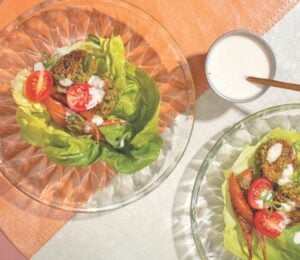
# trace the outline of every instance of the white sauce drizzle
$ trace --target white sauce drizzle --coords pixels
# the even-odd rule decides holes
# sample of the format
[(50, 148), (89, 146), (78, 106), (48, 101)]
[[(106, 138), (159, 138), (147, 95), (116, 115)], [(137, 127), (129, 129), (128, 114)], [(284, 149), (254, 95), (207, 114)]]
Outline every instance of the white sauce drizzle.
[(102, 125), (104, 121), (104, 120), (101, 116), (97, 115), (93, 115), (93, 117), (91, 121), (93, 123), (98, 126)]
[(261, 208), (265, 207), (264, 206), (264, 200), (267, 201), (271, 200), (272, 198), (272, 192), (268, 190), (263, 190), (261, 193), (260, 198), (256, 200), (255, 201), (256, 204)]
[(60, 79), (59, 82), (60, 85), (66, 87), (68, 87), (72, 85), (73, 83), (73, 81), (72, 80), (68, 78), (63, 78), (65, 79)]
[(289, 201), (285, 203), (282, 203), (280, 208), (277, 210), (283, 213), (286, 213), (291, 211), (295, 208), (296, 204), (294, 201)]
[(270, 163), (272, 163), (276, 161), (280, 156), (282, 152), (282, 144), (280, 143), (276, 143), (274, 144), (269, 148), (267, 156), (267, 161)]
[(101, 103), (104, 97), (105, 93), (104, 89), (105, 83), (100, 77), (96, 76), (93, 76), (89, 79), (88, 84), (90, 84), (92, 86), (89, 90), (89, 93), (92, 98), (91, 99), (87, 105), (86, 103), (86, 109), (88, 110), (96, 106), (100, 103)]
[(92, 127), (88, 124), (87, 123), (84, 127), (84, 132), (88, 134), (88, 132), (89, 134), (92, 129)]
[(45, 69), (44, 64), (42, 62), (38, 62), (34, 64), (34, 68), (32, 69), (35, 71), (44, 71)]
[(263, 208), (263, 204), (264, 206), (263, 201), (264, 200), (258, 199), (260, 200), (255, 200), (255, 203), (260, 207), (258, 208)]
[(296, 231), (298, 232), (295, 232), (294, 236), (293, 241), (295, 244), (300, 244), (300, 231)]
[(123, 148), (125, 145), (124, 137), (123, 139), (122, 137), (119, 143), (119, 148)]
[(286, 184), (292, 181), (292, 177), (294, 170), (294, 168), (292, 164), (288, 164), (285, 169), (284, 169), (280, 178), (278, 181), (278, 184), (281, 185), (281, 186)]

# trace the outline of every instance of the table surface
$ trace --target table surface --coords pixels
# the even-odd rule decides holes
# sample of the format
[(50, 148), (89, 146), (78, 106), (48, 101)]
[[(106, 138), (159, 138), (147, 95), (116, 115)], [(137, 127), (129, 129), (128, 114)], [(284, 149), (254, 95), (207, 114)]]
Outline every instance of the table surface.
[[(126, 207), (109, 212), (98, 214), (78, 214), (70, 221), (33, 256), (32, 260), (63, 259), (107, 259), (111, 260), (128, 259), (141, 259), (145, 260), (160, 259), (168, 260), (179, 259), (198, 259), (191, 233), (189, 210), (192, 189), (199, 168), (204, 157), (216, 140), (227, 128), (248, 115), (267, 107), (289, 103), (299, 103), (300, 92), (270, 88), (263, 96), (249, 103), (234, 104), (221, 99), (210, 90), (200, 97), (196, 104), (195, 124), (190, 142), (183, 157), (174, 171), (158, 188), (144, 198)], [(300, 3), (264, 36), (265, 40), (270, 44), (276, 56), (277, 66), (276, 79), (285, 81), (300, 82)]]
[[(225, 129), (246, 116), (267, 107), (288, 103), (297, 103), (300, 99), (300, 93), (292, 91), (270, 88), (263, 96), (251, 102), (242, 104), (235, 104), (222, 100), (209, 89), (197, 102), (195, 124), (191, 140), (185, 153), (174, 172), (154, 191), (144, 198), (123, 208), (103, 214), (84, 215), (78, 214), (62, 228), (32, 259), (34, 260), (62, 259), (93, 259), (197, 259), (197, 253), (191, 235), (189, 211), (191, 192), (196, 175), (205, 154)], [(294, 82), (300, 82), (300, 4), (298, 4), (274, 27), (264, 36), (273, 49), (277, 60), (277, 68), (276, 79)]]

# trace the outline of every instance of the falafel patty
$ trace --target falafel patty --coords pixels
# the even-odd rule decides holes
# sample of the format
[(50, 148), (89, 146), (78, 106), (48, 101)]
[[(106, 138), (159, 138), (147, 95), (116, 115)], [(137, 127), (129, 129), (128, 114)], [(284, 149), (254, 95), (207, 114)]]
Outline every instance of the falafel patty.
[(285, 212), (289, 220), (289, 224), (293, 224), (300, 223), (300, 187), (298, 183), (297, 182), (293, 182), (282, 186), (278, 186), (278, 189), (276, 190), (274, 200), (278, 202), (282, 205), (283, 204), (287, 204), (289, 209)]
[(88, 73), (85, 73), (83, 69), (83, 65), (87, 52), (83, 50), (75, 50), (61, 57), (60, 57), (54, 66), (52, 70), (55, 81), (56, 79), (57, 84), (61, 78), (62, 79), (67, 78), (71, 80), (75, 83), (79, 83), (86, 82), (91, 75), (85, 75)]
[(257, 153), (255, 158), (257, 167), (261, 174), (268, 179), (273, 182), (278, 183), (284, 175), (286, 175), (287, 171), (295, 171), (297, 166), (296, 153), (294, 148), (289, 143), (284, 140), (278, 139), (271, 139), (260, 146)]
[[(70, 79), (74, 83), (87, 83), (91, 76), (97, 75), (99, 65), (96, 59), (92, 55), (83, 50), (75, 50), (63, 56), (57, 61), (52, 70), (56, 84), (56, 86), (59, 86), (59, 92), (66, 93), (68, 87), (64, 87), (64, 91), (61, 91), (62, 88), (59, 83), (59, 79)], [(117, 90), (110, 79), (105, 77), (100, 76), (101, 79), (105, 81), (105, 94), (102, 102), (96, 107), (92, 109), (93, 113), (100, 115), (104, 118), (106, 118), (111, 115), (118, 100), (118, 94)]]

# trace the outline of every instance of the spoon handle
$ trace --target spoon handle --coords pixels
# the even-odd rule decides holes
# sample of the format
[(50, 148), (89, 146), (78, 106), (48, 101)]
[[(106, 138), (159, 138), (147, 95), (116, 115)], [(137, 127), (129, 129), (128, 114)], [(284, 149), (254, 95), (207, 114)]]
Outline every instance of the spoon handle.
[(269, 86), (272, 86), (287, 89), (293, 90), (300, 91), (300, 84), (296, 84), (284, 82), (279, 81), (270, 79), (267, 79), (254, 77), (250, 76), (252, 77), (247, 77), (247, 79), (249, 82), (261, 84)]

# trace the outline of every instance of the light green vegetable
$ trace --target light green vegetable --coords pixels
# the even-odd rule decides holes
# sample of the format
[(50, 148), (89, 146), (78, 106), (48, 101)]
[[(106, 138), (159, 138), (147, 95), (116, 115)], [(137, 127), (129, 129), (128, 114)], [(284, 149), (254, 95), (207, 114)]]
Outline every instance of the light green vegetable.
[[(257, 148), (263, 143), (273, 138), (286, 140), (294, 146), (298, 155), (298, 164), (300, 164), (300, 145), (298, 145), (300, 140), (300, 134), (294, 131), (286, 131), (279, 128), (276, 128), (263, 137), (255, 146), (249, 146), (245, 147), (231, 168), (225, 174), (226, 178), (222, 186), (222, 191), (224, 203), (224, 209), (223, 211), (225, 227), (223, 232), (224, 240), (224, 246), (234, 254), (244, 259), (248, 259), (246, 242), (244, 236), (233, 211), (228, 190), (228, 177), (231, 172), (237, 174), (250, 167), (254, 168), (254, 158)], [(292, 241), (295, 233), (300, 231), (300, 224), (286, 228), (279, 237), (274, 239), (265, 237), (267, 252), (267, 258), (270, 259), (289, 260), (298, 259), (300, 252), (300, 247)], [(253, 249), (253, 259), (263, 259), (259, 245), (256, 238), (254, 238)]]
[(58, 163), (76, 166), (82, 166), (90, 164), (97, 160), (100, 154), (100, 147), (90, 137), (82, 136), (74, 136), (52, 124), (50, 119), (46, 119), (42, 117), (38, 117), (31, 113), (26, 112), (22, 108), (18, 108), (17, 113), (17, 118), (18, 122), (21, 127), (21, 135), (22, 139), (35, 146), (44, 147), (44, 152), (48, 155), (50, 159)]
[(98, 144), (89, 136), (79, 136), (73, 135), (58, 127), (52, 122), (45, 107), (41, 104), (28, 101), (24, 94), (24, 85), (29, 72), (24, 70), (18, 74), (13, 82), (13, 94), (15, 101), (18, 105), (17, 114), (17, 120), (21, 127), (21, 135), (24, 140), (33, 145), (42, 147), (49, 158), (57, 163), (72, 166), (86, 166), (97, 160), (104, 160), (111, 164), (116, 170), (122, 173), (133, 173), (148, 165), (158, 157), (163, 142), (158, 134), (158, 122), (160, 95), (152, 79), (147, 74), (126, 61), (124, 47), (121, 38), (117, 36), (110, 39), (98, 38), (99, 42), (93, 36), (91, 42), (79, 42), (59, 50), (47, 63), (50, 69), (61, 54), (65, 54), (76, 49), (83, 49), (96, 58), (96, 64), (94, 73), (109, 77), (118, 91), (118, 102), (110, 119), (119, 118), (129, 121), (125, 125), (100, 127), (101, 131), (109, 144)]

